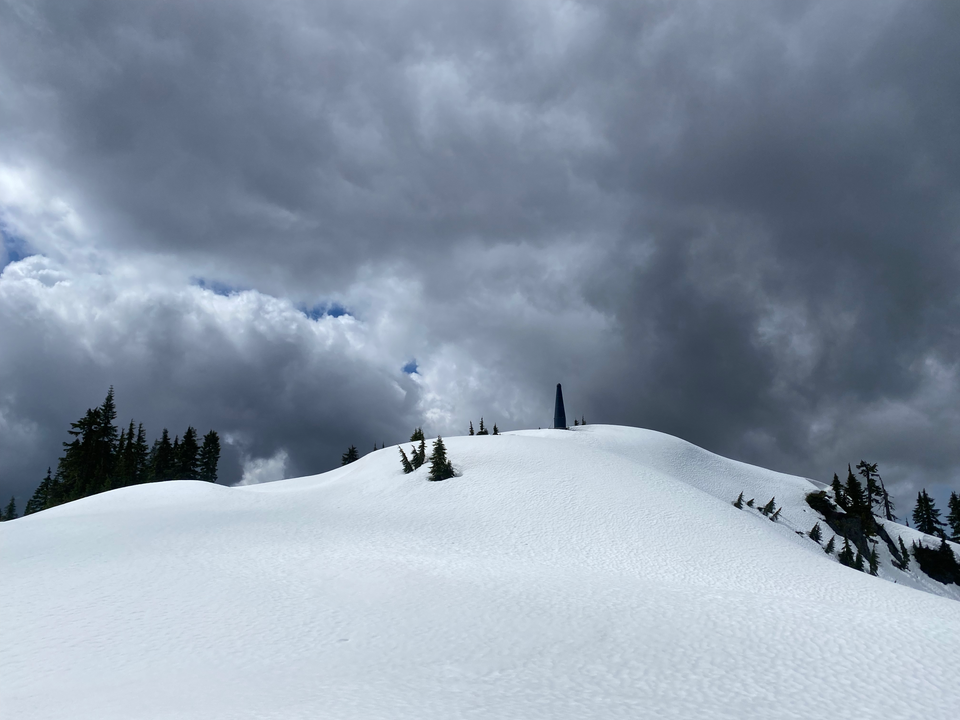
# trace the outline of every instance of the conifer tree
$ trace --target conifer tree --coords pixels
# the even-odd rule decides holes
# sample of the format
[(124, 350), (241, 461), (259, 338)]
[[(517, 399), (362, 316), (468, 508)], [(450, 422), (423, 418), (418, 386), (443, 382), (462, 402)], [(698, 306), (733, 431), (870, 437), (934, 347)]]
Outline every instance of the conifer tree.
[(866, 486), (866, 500), (871, 509), (875, 506), (881, 508), (883, 504), (883, 496), (878, 483), (877, 463), (870, 464), (862, 459), (857, 466), (858, 473), (865, 478)]
[(867, 495), (862, 485), (853, 473), (848, 463), (848, 476), (844, 491), (847, 502), (846, 510), (849, 514), (859, 518), (863, 529), (866, 535), (871, 536), (876, 534), (877, 530), (876, 524), (873, 518), (871, 500)]
[(95, 492), (101, 489), (109, 489), (115, 460), (118, 440), (118, 432), (115, 423), (117, 413), (115, 403), (114, 389), (111, 384), (107, 395), (99, 410), (99, 423), (96, 439), (96, 455), (94, 473), (96, 486), (90, 489)]
[(123, 487), (145, 481), (144, 470), (149, 450), (141, 428), (139, 433), (132, 418), (127, 428), (121, 431), (114, 464), (112, 487)]
[(824, 552), (829, 555), (833, 555), (835, 548), (835, 535), (833, 535), (827, 544), (824, 548)]
[(775, 511), (775, 498), (774, 496), (760, 511), (763, 515), (768, 516)]
[(496, 423), (495, 423), (493, 428), (492, 435), (498, 435), (500, 434)]
[(218, 466), (221, 450), (218, 432), (211, 430), (204, 436), (202, 445), (199, 452), (199, 458), (198, 479), (204, 481), (216, 483), (218, 478)]
[(808, 534), (811, 539), (820, 544), (822, 537), (822, 533), (820, 523), (816, 522), (815, 524)]
[(579, 426), (579, 420), (575, 418), (574, 426)]
[(886, 490), (882, 478), (878, 475), (878, 479), (880, 483), (883, 502), (884, 515), (885, 519), (892, 522), (896, 522), (897, 518), (893, 513), (895, 506), (894, 502), (890, 499), (889, 493)]
[(414, 469), (421, 467), (426, 462), (426, 451), (425, 440), (421, 439), (418, 446), (411, 446), (411, 462)]
[(869, 574), (874, 576), (878, 576), (878, 570), (879, 562), (877, 550), (876, 545), (873, 545), (869, 557), (868, 561), (869, 565)]
[(778, 521), (781, 513), (782, 507), (776, 510), (771, 516), (770, 514), (770, 519), (775, 522)]
[(48, 466), (47, 474), (38, 487), (25, 506), (24, 515), (26, 515), (38, 512), (48, 507), (51, 499), (54, 480), (52, 476), (51, 470)]
[(408, 474), (413, 472), (414, 468), (403, 449), (399, 448), (400, 453), (401, 457), (401, 462), (404, 474)]
[(3, 513), (3, 520), (12, 520), (18, 517), (15, 500), (13, 496), (11, 496), (10, 500), (5, 509)]
[(163, 428), (161, 438), (155, 441), (150, 454), (150, 469), (149, 473), (151, 481), (163, 481), (172, 479), (176, 469), (174, 448), (169, 439), (169, 434), (167, 429)]
[(341, 460), (341, 467), (359, 460), (359, 456), (357, 448), (353, 445), (351, 445), (346, 452), (342, 455)]
[(116, 455), (113, 465), (113, 473), (109, 483), (109, 488), (116, 488), (126, 486), (125, 478), (126, 472), (127, 442), (126, 430), (121, 430), (118, 441)]
[[(848, 540), (845, 536), (844, 539), (844, 543), (843, 547), (838, 555), (838, 559), (840, 563), (848, 567), (855, 567), (855, 558)], [(862, 564), (862, 557), (861, 562)]]
[(910, 554), (907, 549), (902, 539), (902, 537), (898, 537), (898, 542), (901, 555), (901, 562), (899, 566), (901, 570), (905, 571), (909, 568), (910, 560)]
[(948, 504), (948, 508), (947, 523), (950, 529), (951, 540), (960, 543), (960, 496), (957, 492), (952, 492)]
[(856, 554), (853, 567), (858, 570), (862, 572), (864, 571), (864, 559), (862, 553), (858, 547)]
[(743, 508), (744, 504), (743, 492), (741, 491), (738, 496), (738, 497), (733, 503), (734, 507), (741, 509)]
[(754, 506), (755, 499), (753, 498), (752, 498), (746, 502), (747, 506), (753, 508)]
[(853, 473), (848, 463), (848, 476), (844, 491), (848, 506), (846, 509), (853, 515), (861, 515), (868, 506), (865, 494), (862, 486)]
[(847, 506), (842, 486), (836, 473), (834, 473), (833, 480), (831, 484), (831, 487), (834, 493), (834, 498), (837, 505), (845, 510)]
[(585, 426), (587, 424), (585, 421), (585, 417), (583, 416), (582, 415), (581, 422), (581, 426)]
[(483, 436), (489, 435), (489, 431), (485, 427), (483, 418), (482, 416), (480, 420), (479, 429), (476, 435), (485, 435)]
[(927, 493), (924, 488), (918, 495), (917, 503), (913, 512), (913, 518), (916, 529), (924, 533), (932, 535), (938, 535), (943, 533), (944, 522), (940, 519), (940, 511), (936, 508), (933, 500)]
[(424, 441), (424, 432), (423, 434), (422, 428), (418, 427), (411, 436), (410, 440), (411, 442)]
[(199, 479), (199, 454), (200, 448), (198, 443), (197, 432), (192, 426), (189, 426), (185, 432), (179, 449), (178, 468), (177, 474), (180, 479)]
[(432, 453), (430, 457), (431, 466), (430, 466), (428, 479), (432, 481), (440, 481), (454, 477), (454, 471), (452, 465), (446, 455), (446, 449), (442, 441), (442, 437), (438, 437), (434, 443)]
[(473, 425), (471, 420), (469, 424), (469, 436), (474, 436), (475, 434)]
[[(960, 566), (955, 555), (944, 537), (941, 535), (941, 543), (937, 551), (937, 561), (942, 573), (947, 577), (953, 577), (955, 583), (960, 584)], [(9, 514), (10, 507), (8, 505), (8, 519), (10, 519)]]

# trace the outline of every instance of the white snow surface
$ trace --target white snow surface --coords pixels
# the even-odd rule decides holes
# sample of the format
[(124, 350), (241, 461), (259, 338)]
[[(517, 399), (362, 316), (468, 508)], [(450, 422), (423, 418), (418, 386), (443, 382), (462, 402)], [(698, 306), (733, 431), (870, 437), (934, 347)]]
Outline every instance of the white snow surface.
[[(395, 445), (322, 475), (234, 489), (189, 480), (127, 487), (0, 525), (0, 717), (22, 719), (243, 718), (765, 718), (914, 718), (954, 720), (960, 715), (960, 603), (955, 600), (955, 590), (885, 565), (880, 579), (841, 566), (795, 529), (809, 530), (816, 518), (802, 498), (817, 486), (810, 481), (731, 461), (664, 434), (632, 428), (593, 425), (566, 431), (545, 430), (444, 439), (460, 477), (429, 483), (426, 466), (404, 476)], [(775, 495), (783, 515), (780, 523), (730, 504), (741, 490), (762, 504)]]

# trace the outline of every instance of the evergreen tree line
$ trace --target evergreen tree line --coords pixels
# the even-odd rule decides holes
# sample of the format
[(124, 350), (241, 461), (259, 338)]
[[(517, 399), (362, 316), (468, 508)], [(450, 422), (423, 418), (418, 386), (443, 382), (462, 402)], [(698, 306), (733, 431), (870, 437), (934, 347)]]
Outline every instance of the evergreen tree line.
[[(842, 533), (844, 544), (837, 556), (840, 563), (865, 572), (862, 546), (872, 542), (867, 559), (870, 574), (876, 575), (878, 563), (876, 545), (879, 534), (889, 543), (893, 543), (875, 520), (879, 517), (895, 522), (894, 506), (877, 471), (877, 464), (862, 461), (857, 465), (858, 473), (865, 481), (862, 485), (848, 464), (848, 476), (844, 484), (835, 473), (831, 485), (834, 502), (853, 523), (850, 533)], [(931, 577), (945, 583), (960, 583), (960, 564), (946, 541), (960, 542), (960, 496), (952, 492), (948, 505), (950, 510), (946, 523), (942, 520), (933, 500), (924, 488), (919, 494), (912, 515), (915, 527), (921, 532), (940, 537), (939, 548), (927, 548), (921, 543), (912, 543), (911, 552), (907, 549), (901, 538), (897, 538), (898, 547), (890, 544), (895, 566), (904, 571), (908, 569), (912, 555), (917, 561), (921, 570)], [(818, 492), (807, 495), (808, 503), (830, 520), (829, 502), (826, 493)], [(818, 522), (807, 535), (820, 544), (822, 537), (822, 531)], [(829, 554), (834, 553), (836, 536), (834, 535), (823, 550)], [(861, 537), (856, 543), (857, 553), (853, 553), (848, 535)]]
[(18, 517), (15, 498), (11, 497), (9, 502), (5, 508), (0, 508), (0, 522), (8, 520), (12, 520)]
[(127, 428), (119, 430), (115, 424), (116, 414), (113, 386), (99, 407), (89, 409), (81, 419), (72, 423), (69, 432), (73, 440), (63, 443), (64, 451), (57, 464), (56, 473), (49, 468), (47, 474), (27, 504), (24, 515), (104, 491), (137, 484), (175, 479), (189, 479), (216, 482), (220, 450), (219, 435), (212, 429), (201, 440), (192, 425), (171, 443), (168, 430), (164, 428), (160, 437), (149, 446), (142, 423), (138, 424), (131, 420)]
[[(430, 464), (428, 479), (432, 481), (441, 481), (455, 476), (455, 471), (446, 453), (446, 449), (441, 437), (438, 436), (433, 445), (432, 452), (429, 458), (426, 457), (426, 443), (422, 429), (418, 427), (411, 436), (410, 441), (420, 443), (411, 447), (411, 454), (409, 458), (402, 448), (399, 448), (401, 463), (404, 473), (408, 474), (413, 472), (429, 460)], [(481, 419), (481, 428), (483, 427)]]
[(479, 429), (475, 434), (472, 421), (469, 422), (468, 436), (472, 436), (476, 435), (480, 436), (491, 435), (499, 435), (500, 433), (496, 422), (493, 427), (492, 434), (485, 426), (483, 417), (480, 418)]

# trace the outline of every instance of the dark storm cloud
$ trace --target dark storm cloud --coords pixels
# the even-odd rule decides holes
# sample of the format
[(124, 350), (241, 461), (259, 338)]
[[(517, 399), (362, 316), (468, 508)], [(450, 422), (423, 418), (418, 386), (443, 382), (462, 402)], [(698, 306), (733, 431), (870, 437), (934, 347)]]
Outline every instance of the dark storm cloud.
[[(958, 486), (957, 269), (960, 169), (960, 11), (946, 3), (776, 3), (715, 6), (689, 3), (281, 3), (0, 3), (0, 172), (0, 211), (17, 237), (76, 272), (77, 245), (95, 248), (105, 269), (162, 263), (169, 294), (186, 281), (261, 291), (303, 308), (339, 305), (356, 317), (358, 355), (297, 332), (272, 336), (237, 356), (228, 337), (261, 327), (254, 314), (212, 324), (207, 346), (176, 319), (193, 307), (164, 299), (162, 311), (114, 312), (122, 328), (141, 322), (156, 332), (144, 368), (81, 352), (83, 382), (127, 384), (136, 407), (177, 405), (158, 422), (204, 422), (245, 437), (250, 458), (288, 450), (292, 472), (309, 472), (358, 435), (393, 443), (416, 421), (446, 433), (494, 411), (508, 428), (549, 422), (552, 383), (563, 379), (573, 415), (663, 429), (726, 455), (820, 478), (862, 458), (879, 460), (892, 484), (905, 493), (924, 483)], [(20, 399), (6, 404), (5, 422), (48, 448), (65, 419), (58, 396), (41, 379), (70, 361), (51, 351), (42, 363), (4, 375)], [(73, 236), (34, 218), (62, 216), (55, 197), (79, 217)], [(38, 450), (1, 466), (46, 465)], [(18, 346), (29, 347), (35, 331), (17, 325)], [(95, 293), (77, 292), (75, 302), (98, 303)], [(416, 357), (419, 381), (401, 369)]]

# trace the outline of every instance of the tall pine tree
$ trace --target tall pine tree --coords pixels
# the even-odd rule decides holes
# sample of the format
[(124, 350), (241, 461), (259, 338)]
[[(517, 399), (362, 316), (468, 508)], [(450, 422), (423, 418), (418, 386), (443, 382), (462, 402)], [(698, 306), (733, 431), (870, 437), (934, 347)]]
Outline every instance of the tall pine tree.
[(161, 438), (156, 440), (150, 454), (150, 460), (149, 481), (162, 481), (172, 479), (176, 469), (176, 461), (173, 444), (170, 442), (168, 428), (163, 428)]
[(942, 534), (944, 524), (940, 517), (940, 511), (936, 508), (933, 500), (927, 493), (924, 488), (918, 495), (917, 503), (913, 512), (913, 518), (916, 529), (927, 534), (934, 535), (938, 535)]
[(181, 479), (199, 479), (199, 453), (200, 449), (197, 438), (197, 432), (192, 426), (188, 426), (179, 448), (178, 467), (177, 476)]
[(49, 466), (45, 477), (41, 482), (37, 489), (28, 501), (25, 508), (24, 515), (35, 513), (50, 507), (53, 497), (54, 480), (52, 476), (51, 469)]
[(218, 466), (221, 450), (218, 433), (211, 429), (204, 437), (199, 456), (199, 474), (198, 479), (209, 482), (216, 483), (218, 478)]
[(960, 496), (957, 492), (952, 492), (948, 504), (948, 508), (947, 523), (950, 529), (951, 540), (960, 543)]

